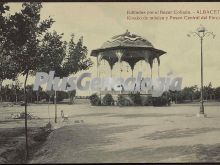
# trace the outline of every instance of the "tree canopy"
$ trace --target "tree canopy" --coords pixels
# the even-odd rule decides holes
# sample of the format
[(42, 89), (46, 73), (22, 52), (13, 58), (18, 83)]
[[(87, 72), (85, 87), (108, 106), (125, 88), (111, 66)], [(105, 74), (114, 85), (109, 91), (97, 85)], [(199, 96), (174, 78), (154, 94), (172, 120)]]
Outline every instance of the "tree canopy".
[[(51, 33), (49, 30), (55, 21), (50, 17), (46, 19), (42, 20), (41, 15), (42, 4), (39, 2), (28, 2), (22, 3), (22, 9), (14, 14), (9, 16), (5, 14), (9, 10), (9, 6), (5, 3), (0, 2), (0, 83), (0, 87), (4, 79), (15, 79), (19, 74), (25, 76), (24, 86), (23, 91), (24, 89), (25, 115), (25, 124), (26, 146), (26, 159), (28, 159), (28, 145), (27, 122), (27, 103), (28, 99), (27, 97), (32, 95), (32, 86), (27, 86), (27, 83), (29, 75), (37, 71), (47, 71), (54, 70), (57, 75), (61, 77), (87, 69), (92, 65), (91, 60), (87, 56), (87, 47), (83, 45), (83, 41), (82, 36), (76, 44), (73, 42), (73, 36), (69, 43), (67, 52), (67, 42), (62, 39), (63, 34), (59, 34), (55, 31)], [(5, 91), (8, 91), (8, 85)], [(16, 91), (13, 87), (12, 91)]]

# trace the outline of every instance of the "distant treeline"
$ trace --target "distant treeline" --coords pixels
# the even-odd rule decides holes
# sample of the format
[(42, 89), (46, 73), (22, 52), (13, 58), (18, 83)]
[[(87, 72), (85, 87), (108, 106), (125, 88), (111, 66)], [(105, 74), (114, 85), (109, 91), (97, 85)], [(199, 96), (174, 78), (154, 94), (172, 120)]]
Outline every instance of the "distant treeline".
[[(12, 84), (14, 85), (8, 85), (2, 86), (0, 93), (0, 101), (3, 102), (13, 102), (18, 103), (24, 100), (24, 90), (20, 85), (16, 85)], [(55, 92), (53, 91), (42, 91), (44, 90), (40, 87), (38, 91), (33, 91), (33, 85), (27, 85), (27, 99), (28, 103), (36, 103), (49, 102), (54, 102), (54, 98)], [(74, 89), (73, 91), (69, 92), (58, 91), (56, 92), (57, 96), (57, 101), (59, 102), (63, 100), (64, 99), (69, 99), (72, 104), (76, 93), (76, 92)]]
[[(199, 87), (197, 85), (193, 85), (195, 86), (186, 87), (181, 90), (182, 91), (172, 92), (168, 92), (169, 96), (173, 99), (171, 100), (177, 103), (189, 102), (196, 101), (200, 101), (201, 92)], [(210, 82), (209, 85), (203, 87), (203, 93), (204, 100), (213, 100), (220, 101), (220, 87), (216, 87), (214, 88)]]
[[(0, 101), (5, 102), (19, 102), (24, 100), (24, 90), (20, 83), (14, 83), (13, 84), (2, 86), (0, 92)], [(200, 89), (198, 86), (194, 85), (195, 86), (186, 87), (181, 90), (182, 91), (172, 92), (167, 92), (167, 94), (174, 102), (179, 103), (195, 101), (199, 101), (200, 99)], [(53, 91), (45, 91), (41, 88), (37, 91), (33, 91), (33, 85), (27, 85), (27, 95), (28, 103), (34, 103), (49, 102), (47, 101), (53, 102), (54, 100), (54, 96), (55, 92)], [(213, 88), (211, 83), (210, 82), (208, 86), (204, 86), (204, 99), (207, 100), (215, 100), (219, 101), (220, 99), (220, 87)], [(76, 91), (66, 92), (61, 91), (57, 92), (57, 101), (59, 102), (65, 99), (70, 99), (70, 103), (73, 103), (74, 97), (76, 97)], [(79, 95), (77, 98), (81, 98)], [(88, 97), (84, 97), (82, 98), (86, 98)]]

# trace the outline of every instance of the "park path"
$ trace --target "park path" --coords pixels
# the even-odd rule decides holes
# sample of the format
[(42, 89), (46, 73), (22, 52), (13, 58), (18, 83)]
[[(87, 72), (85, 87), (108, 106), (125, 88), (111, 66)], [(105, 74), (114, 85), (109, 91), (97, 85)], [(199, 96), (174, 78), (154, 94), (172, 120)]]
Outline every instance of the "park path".
[[(132, 108), (128, 109), (119, 109), (115, 110), (108, 108), (104, 111), (96, 110), (95, 109), (86, 111), (78, 112), (74, 115), (70, 116), (70, 121), (59, 128), (54, 130), (49, 136), (47, 140), (35, 155), (33, 160), (29, 163), (113, 163), (128, 162), (128, 163), (137, 162), (196, 162), (200, 161), (205, 162), (216, 161), (220, 161), (220, 141), (219, 137), (220, 133), (220, 117), (217, 107), (209, 107), (209, 117), (205, 119), (196, 118), (194, 113), (187, 109), (190, 107), (184, 107), (184, 109), (172, 107), (173, 108), (155, 108), (153, 111), (144, 109), (136, 110)], [(76, 119), (83, 119), (82, 123), (75, 123)]]

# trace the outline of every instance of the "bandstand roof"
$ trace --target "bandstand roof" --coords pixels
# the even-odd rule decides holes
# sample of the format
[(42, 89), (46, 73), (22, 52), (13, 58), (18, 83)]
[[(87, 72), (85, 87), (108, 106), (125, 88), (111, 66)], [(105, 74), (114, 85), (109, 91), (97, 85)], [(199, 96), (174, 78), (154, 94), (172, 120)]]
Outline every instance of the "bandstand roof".
[(154, 47), (151, 42), (150, 42), (144, 38), (135, 34), (131, 34), (128, 30), (123, 34), (119, 35), (113, 37), (109, 40), (104, 43), (100, 48), (92, 50), (91, 55), (92, 56), (97, 57), (101, 54), (102, 58), (108, 61), (110, 66), (112, 68), (114, 64), (118, 61), (119, 57), (117, 56), (117, 52), (121, 52), (122, 54), (121, 61), (127, 61), (133, 70), (134, 66), (138, 61), (143, 60), (147, 61), (151, 66), (152, 68), (153, 60), (156, 58), (160, 64), (159, 57), (167, 52), (164, 51), (159, 49), (154, 48)]

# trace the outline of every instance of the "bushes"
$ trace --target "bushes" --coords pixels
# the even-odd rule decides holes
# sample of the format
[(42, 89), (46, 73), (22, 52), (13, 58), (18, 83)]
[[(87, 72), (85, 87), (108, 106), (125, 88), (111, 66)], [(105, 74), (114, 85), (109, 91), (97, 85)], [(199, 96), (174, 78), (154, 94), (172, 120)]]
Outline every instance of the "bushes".
[[(131, 93), (128, 95), (118, 95), (117, 104), (119, 106), (152, 106), (150, 105), (157, 106), (165, 106), (170, 105), (170, 98), (168, 97), (164, 94), (160, 97), (153, 97), (153, 98), (150, 96), (141, 96), (140, 93), (136, 92), (138, 93)], [(100, 97), (96, 94), (92, 94), (89, 98), (90, 98), (90, 101), (91, 105), (96, 106), (104, 105), (105, 106), (110, 106), (114, 105), (114, 100), (111, 94), (106, 94), (101, 101)]]
[(111, 94), (106, 94), (103, 98), (102, 103), (100, 98), (97, 94), (93, 94), (89, 97), (91, 105), (96, 106), (104, 105), (107, 106), (114, 105), (114, 100)]
[(164, 96), (160, 96), (162, 97), (154, 97), (152, 101), (153, 101), (153, 106), (164, 106), (168, 105), (168, 99)]
[(153, 98), (153, 106), (170, 106), (171, 104), (171, 98), (168, 92), (164, 92), (161, 97)]
[(96, 106), (101, 105), (101, 100), (98, 96), (97, 94), (93, 94), (89, 97), (90, 101), (91, 105), (92, 105)]
[(129, 106), (134, 105), (134, 102), (128, 97), (126, 97), (122, 95), (118, 95), (118, 100), (117, 105), (122, 106)]
[(134, 105), (141, 105), (142, 104), (142, 100), (140, 94), (140, 92), (136, 92), (138, 93), (130, 93), (129, 96), (134, 103)]
[(152, 105), (152, 97), (150, 96), (141, 96), (140, 93), (130, 93), (128, 96), (124, 95), (118, 95), (118, 105), (121, 106), (148, 106)]
[(114, 105), (114, 100), (111, 94), (106, 94), (103, 98), (102, 104), (106, 106)]
[(152, 104), (152, 97), (150, 96), (143, 96), (141, 97), (142, 101), (142, 104), (140, 105), (145, 106), (151, 106)]

